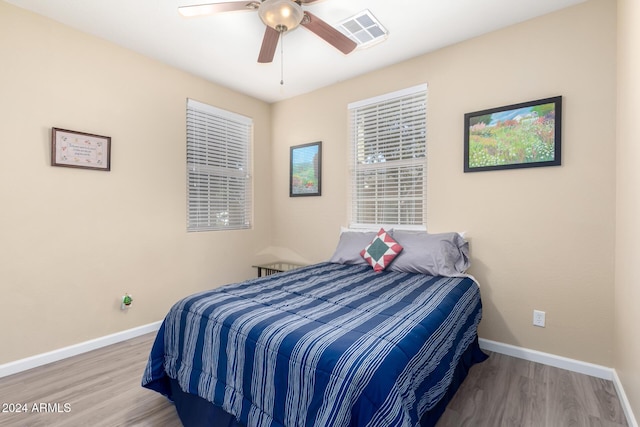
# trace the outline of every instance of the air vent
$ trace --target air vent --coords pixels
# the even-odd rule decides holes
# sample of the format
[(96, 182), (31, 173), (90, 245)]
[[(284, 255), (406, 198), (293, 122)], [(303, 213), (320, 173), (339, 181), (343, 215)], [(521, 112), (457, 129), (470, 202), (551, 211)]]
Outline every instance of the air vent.
[(343, 21), (338, 25), (338, 29), (344, 34), (358, 44), (358, 48), (364, 48), (369, 47), (385, 40), (388, 36), (388, 32), (371, 13), (368, 9), (361, 12)]

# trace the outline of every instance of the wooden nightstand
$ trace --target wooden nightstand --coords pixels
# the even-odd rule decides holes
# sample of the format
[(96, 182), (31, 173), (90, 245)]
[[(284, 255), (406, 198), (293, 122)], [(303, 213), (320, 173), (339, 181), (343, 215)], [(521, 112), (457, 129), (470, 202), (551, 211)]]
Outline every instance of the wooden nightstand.
[(266, 276), (271, 275), (275, 273), (283, 272), (291, 270), (305, 266), (301, 264), (292, 263), (284, 261), (278, 261), (276, 262), (268, 263), (264, 264), (254, 265), (251, 267), (257, 268), (258, 277)]

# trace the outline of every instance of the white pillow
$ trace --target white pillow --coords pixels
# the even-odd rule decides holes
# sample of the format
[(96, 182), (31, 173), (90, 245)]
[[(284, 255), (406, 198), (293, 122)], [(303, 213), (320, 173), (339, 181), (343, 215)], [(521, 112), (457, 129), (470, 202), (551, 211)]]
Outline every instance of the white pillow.
[(422, 232), (395, 230), (393, 237), (404, 249), (389, 266), (388, 270), (405, 272), (420, 273), (435, 276), (454, 276), (465, 272), (470, 266), (468, 242), (457, 232), (433, 234)]
[(343, 264), (359, 264), (366, 265), (367, 263), (360, 254), (361, 250), (370, 243), (376, 236), (376, 231), (360, 230), (356, 231), (344, 228), (342, 229), (336, 250), (328, 262)]

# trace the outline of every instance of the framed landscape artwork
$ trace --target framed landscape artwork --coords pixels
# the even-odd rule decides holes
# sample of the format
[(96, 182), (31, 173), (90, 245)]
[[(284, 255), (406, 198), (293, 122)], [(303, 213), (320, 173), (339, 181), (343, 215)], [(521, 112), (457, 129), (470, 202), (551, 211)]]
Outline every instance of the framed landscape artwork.
[(292, 146), (290, 149), (290, 197), (309, 196), (321, 196), (321, 174), (322, 142), (314, 142), (307, 144)]
[(464, 114), (464, 172), (468, 172), (561, 165), (561, 137), (562, 97), (558, 96)]

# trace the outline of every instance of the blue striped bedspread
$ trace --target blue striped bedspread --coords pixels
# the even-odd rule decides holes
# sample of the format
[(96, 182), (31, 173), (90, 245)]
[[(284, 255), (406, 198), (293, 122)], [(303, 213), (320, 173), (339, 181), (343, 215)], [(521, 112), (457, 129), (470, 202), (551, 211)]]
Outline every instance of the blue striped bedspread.
[(419, 419), (441, 400), (451, 382), (459, 358), (477, 338), (477, 326), (481, 318), (481, 303), (478, 285), (468, 277), (449, 278), (388, 271), (376, 273), (368, 266), (321, 263), (296, 270), (225, 286), (184, 298), (172, 307), (159, 330), (141, 384), (171, 397), (167, 378), (176, 379), (183, 391), (200, 396), (222, 408), (248, 427), (419, 426)]

